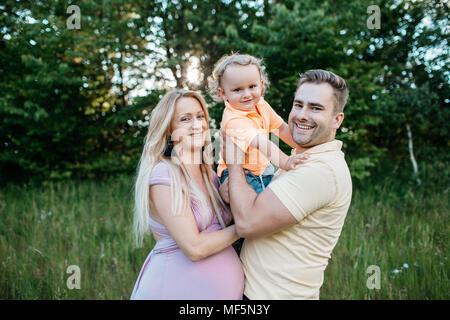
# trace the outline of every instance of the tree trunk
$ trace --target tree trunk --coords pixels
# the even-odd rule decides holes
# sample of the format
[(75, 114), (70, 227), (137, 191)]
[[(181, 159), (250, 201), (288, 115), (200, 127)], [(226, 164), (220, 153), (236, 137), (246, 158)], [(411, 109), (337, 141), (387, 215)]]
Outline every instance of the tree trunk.
[(122, 107), (126, 107), (128, 105), (126, 96), (127, 94), (127, 88), (124, 82), (123, 67), (122, 68), (123, 61), (123, 57), (124, 53), (122, 52), (120, 52), (120, 60), (118, 66), (120, 81), (120, 94), (122, 102)]
[(421, 181), (419, 177), (418, 176), (418, 167), (417, 163), (415, 159), (413, 148), (413, 142), (412, 135), (411, 131), (410, 124), (406, 124), (406, 128), (408, 137), (408, 147), (410, 158), (413, 168), (413, 177), (415, 177), (418, 184), (420, 185), (421, 183)]

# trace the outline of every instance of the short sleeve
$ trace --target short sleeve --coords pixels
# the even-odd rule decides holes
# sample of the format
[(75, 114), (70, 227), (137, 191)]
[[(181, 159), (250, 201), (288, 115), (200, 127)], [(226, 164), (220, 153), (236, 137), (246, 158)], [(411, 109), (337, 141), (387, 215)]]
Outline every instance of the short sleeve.
[(246, 152), (250, 145), (253, 139), (258, 135), (265, 132), (264, 130), (256, 128), (251, 120), (242, 118), (235, 118), (229, 120), (225, 128), (224, 129), (227, 136), (231, 137), (233, 141), (242, 151)]
[(297, 221), (300, 221), (308, 215), (325, 206), (331, 203), (335, 197), (337, 188), (336, 184), (335, 175), (331, 168), (324, 163), (315, 161), (309, 163), (307, 162), (298, 166), (296, 169), (286, 172), (281, 175), (268, 186), (275, 194), (283, 204), (287, 208)]
[(264, 105), (265, 103), (265, 108), (270, 119), (269, 132), (272, 132), (280, 127), (284, 122), (284, 121), (273, 109), (266, 101), (263, 101)]
[(170, 186), (170, 173), (167, 164), (163, 163), (164, 162), (159, 162), (153, 167), (150, 178), (149, 183), (151, 185), (159, 184), (168, 185)]

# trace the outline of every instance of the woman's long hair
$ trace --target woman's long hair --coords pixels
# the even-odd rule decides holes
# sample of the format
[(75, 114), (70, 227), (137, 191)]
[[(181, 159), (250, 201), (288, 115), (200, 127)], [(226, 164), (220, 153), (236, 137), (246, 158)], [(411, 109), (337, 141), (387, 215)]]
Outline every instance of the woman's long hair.
[[(165, 157), (164, 152), (168, 145), (168, 139), (171, 133), (171, 122), (174, 116), (176, 103), (181, 97), (190, 97), (196, 99), (200, 104), (204, 112), (206, 121), (209, 126), (209, 118), (206, 103), (199, 93), (181, 89), (176, 89), (166, 93), (151, 113), (148, 132), (145, 138), (143, 151), (138, 166), (135, 191), (134, 221), (133, 226), (137, 247), (141, 247), (144, 235), (149, 232), (150, 199), (149, 194), (150, 187), (149, 182), (153, 168), (157, 163), (162, 162), (168, 166), (170, 174), (170, 181), (171, 207), (173, 215), (186, 213), (191, 204), (191, 197), (192, 191), (203, 206), (205, 213), (209, 213), (207, 206), (207, 200), (199, 188), (189, 176), (184, 166), (174, 151), (171, 157)], [(206, 141), (202, 154), (203, 158), (200, 168), (210, 201), (222, 227), (227, 227), (221, 212), (227, 212), (227, 224), (232, 219), (214, 184), (215, 174), (212, 168), (212, 146), (208, 129)], [(201, 230), (207, 227), (213, 219), (213, 215), (202, 215), (201, 223)]]

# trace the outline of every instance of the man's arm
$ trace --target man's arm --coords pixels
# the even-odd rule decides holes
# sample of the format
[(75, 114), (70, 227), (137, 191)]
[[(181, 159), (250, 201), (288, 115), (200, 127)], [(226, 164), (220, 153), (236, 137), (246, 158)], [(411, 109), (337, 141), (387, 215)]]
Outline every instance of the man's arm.
[(223, 155), (229, 171), (228, 184), (230, 203), (231, 208), (236, 226), (236, 231), (239, 236), (246, 238), (255, 238), (271, 234), (279, 231), (291, 225), (296, 223), (296, 220), (285, 206), (281, 202), (273, 192), (268, 188), (258, 195), (247, 182), (242, 167), (243, 160), (245, 157), (245, 153), (233, 143), (231, 138), (227, 138), (225, 134), (222, 134), (223, 140)]
[(241, 167), (237, 165), (228, 166), (229, 172), (229, 190), (230, 204), (236, 226), (236, 231), (240, 237), (252, 239), (272, 234), (296, 223), (296, 220), (285, 206), (281, 202), (275, 194), (268, 188), (258, 195), (246, 181), (245, 176)]

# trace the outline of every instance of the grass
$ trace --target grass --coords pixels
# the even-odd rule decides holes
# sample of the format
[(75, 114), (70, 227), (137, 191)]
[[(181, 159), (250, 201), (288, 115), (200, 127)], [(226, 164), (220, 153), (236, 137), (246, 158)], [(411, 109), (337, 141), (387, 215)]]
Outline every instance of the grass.
[[(2, 222), (0, 228), (0, 298), (5, 299), (128, 299), (141, 266), (154, 243), (151, 237), (148, 238), (144, 248), (135, 249), (131, 230), (132, 220), (132, 180), (123, 178), (106, 182), (89, 181), (85, 182), (49, 183), (44, 186), (31, 188), (14, 186), (1, 190), (0, 203), (0, 218)], [(81, 278), (80, 289), (69, 290), (66, 283), (71, 274), (65, 273), (70, 265), (79, 265)]]
[[(339, 241), (329, 262), (321, 295), (323, 299), (448, 299), (450, 286), (448, 276), (449, 264), (447, 254), (447, 248), (449, 231), (448, 220), (448, 195), (443, 193), (428, 197), (421, 194), (410, 195), (403, 198), (390, 196), (387, 190), (380, 190), (381, 197), (377, 197), (375, 192), (356, 192)], [(368, 289), (366, 283), (373, 272), (367, 273), (367, 268), (372, 265), (380, 267), (380, 289)]]
[[(143, 248), (135, 249), (131, 228), (132, 223), (133, 179), (121, 177), (102, 182), (91, 181), (46, 183), (42, 186), (20, 186), (10, 185), (0, 190), (0, 299), (129, 299), (141, 266), (155, 242), (149, 236)], [(449, 231), (448, 220), (449, 206), (447, 188), (433, 190), (406, 185), (388, 183), (363, 186), (354, 190), (352, 203), (340, 238), (327, 267), (321, 293), (321, 299), (450, 299), (449, 289), (447, 249)], [(381, 286), (380, 290), (367, 288), (366, 283), (369, 276), (366, 271), (371, 264), (380, 267)], [(67, 281), (71, 275), (66, 272), (70, 264), (79, 266), (81, 273), (81, 289), (68, 290)]]

